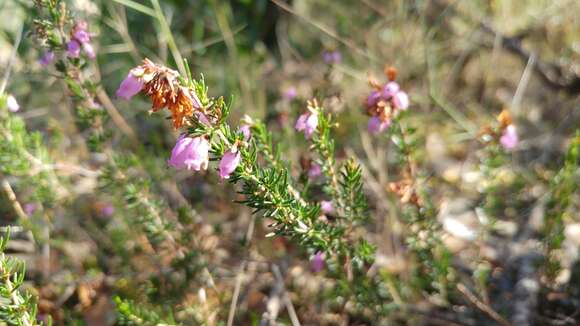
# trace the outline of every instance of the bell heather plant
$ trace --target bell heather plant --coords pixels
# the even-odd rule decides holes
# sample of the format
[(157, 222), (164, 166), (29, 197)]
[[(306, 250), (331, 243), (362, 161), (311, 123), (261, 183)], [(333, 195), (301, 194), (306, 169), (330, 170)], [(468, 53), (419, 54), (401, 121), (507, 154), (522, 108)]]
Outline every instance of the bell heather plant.
[[(516, 109), (522, 92), (496, 117), (459, 112), (448, 106), (432, 81), (432, 64), (427, 57), (426, 74), (410, 55), (400, 71), (387, 66), (384, 83), (371, 78), (368, 92), (355, 86), (361, 75), (352, 70), (351, 50), (374, 66), (379, 56), (358, 48), (356, 40), (342, 39), (340, 33), (330, 33), (345, 49), (329, 44), (314, 56), (323, 72), (313, 88), (289, 77), (268, 96), (253, 98), (255, 75), (247, 75), (235, 36), (246, 28), (229, 26), (230, 4), (213, 1), (191, 4), (212, 9), (195, 11), (199, 25), (191, 30), (192, 39), (219, 29), (233, 68), (222, 62), (225, 73), (238, 76), (244, 110), (257, 115), (250, 104), (268, 103), (264, 120), (236, 113), (237, 101), (212, 93), (221, 85), (215, 74), (194, 78), (180, 52), (202, 54), (196, 43), (187, 49), (182, 35), (173, 35), (169, 27), (179, 28), (181, 21), (167, 21), (164, 10), (174, 5), (152, 0), (149, 5), (128, 0), (100, 3), (99, 9), (112, 16), (102, 20), (80, 13), (66, 0), (37, 0), (30, 4), (32, 39), (39, 51), (35, 59), (43, 74), (62, 80), (81, 141), (73, 145), (90, 150), (71, 162), (61, 151), (66, 147), (52, 121), (43, 133), (29, 131), (37, 127), (28, 110), (36, 105), (6, 78), (0, 91), (0, 176), (7, 220), (31, 232), (32, 250), (43, 258), (27, 275), (37, 288), (38, 300), (20, 290), (24, 281), (24, 266), (4, 253), (7, 241), (0, 239), (0, 318), (14, 325), (35, 325), (53, 315), (56, 324), (91, 322), (125, 325), (256, 324), (290, 323), (335, 324), (439, 323), (519, 325), (521, 320), (539, 322), (554, 319), (549, 313), (571, 314), (577, 302), (576, 269), (572, 252), (578, 203), (578, 134), (567, 140), (567, 154), (556, 153), (553, 161), (539, 164), (537, 157), (524, 164), (534, 154), (531, 122)], [(430, 123), (447, 125), (435, 110), (441, 108), (468, 132), (454, 134), (444, 147), (455, 148), (439, 162), (430, 159), (433, 132)], [(101, 64), (121, 47), (99, 40), (110, 30), (101, 28), (103, 24), (116, 28), (137, 64), (114, 78), (107, 74), (123, 65)], [(120, 20), (138, 21), (137, 12), (153, 18), (160, 42), (151, 47), (149, 34), (138, 38), (148, 46), (135, 45), (129, 33), (115, 24)], [(470, 173), (458, 182), (437, 169), (456, 160)], [(357, 104), (342, 100), (346, 91), (334, 83), (348, 76)], [(447, 208), (466, 197), (470, 200), (459, 213)], [(175, 61), (168, 60), (163, 50), (153, 54), (154, 46), (167, 46)], [(289, 13), (301, 14), (282, 1), (271, 2)], [(453, 86), (453, 103), (461, 102), (462, 93)], [(424, 74), (429, 93), (417, 87)], [(483, 94), (481, 106), (497, 107)], [(410, 16), (405, 5), (391, 12)], [(112, 99), (106, 94), (113, 82), (117, 86)], [(65, 265), (73, 272), (64, 276), (57, 271)], [(366, 5), (385, 16), (382, 6)], [(152, 117), (143, 117), (139, 108), (148, 109)], [(495, 32), (498, 42), (514, 46)], [(114, 105), (132, 107), (121, 114)], [(538, 61), (539, 74), (547, 65)], [(196, 58), (191, 67), (204, 66)], [(159, 116), (172, 121), (161, 125)]]

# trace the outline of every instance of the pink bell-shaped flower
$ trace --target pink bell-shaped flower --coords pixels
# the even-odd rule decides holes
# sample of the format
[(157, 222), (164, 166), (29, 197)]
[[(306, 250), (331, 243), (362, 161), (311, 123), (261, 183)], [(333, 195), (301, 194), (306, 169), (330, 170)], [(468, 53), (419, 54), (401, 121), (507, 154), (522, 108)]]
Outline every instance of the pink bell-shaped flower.
[(506, 128), (500, 138), (500, 143), (504, 149), (509, 150), (514, 150), (517, 146), (519, 142), (519, 139), (517, 133), (516, 127), (512, 124), (511, 124), (506, 127)]
[(296, 131), (303, 131), (306, 138), (309, 139), (312, 135), (316, 129), (318, 125), (318, 114), (309, 111), (301, 115), (300, 115), (296, 122), (295, 127)]
[(324, 200), (320, 202), (320, 204), (322, 212), (326, 214), (330, 214), (334, 212), (334, 206), (332, 202), (333, 201), (328, 201)]
[(50, 51), (44, 53), (40, 59), (39, 62), (43, 67), (45, 67), (51, 64), (53, 61), (55, 57), (55, 56), (54, 52)]
[(390, 82), (389, 82), (383, 87), (382, 92), (382, 97), (386, 100), (390, 99), (398, 93), (400, 89), (400, 87), (398, 83), (392, 81)]
[(138, 77), (136, 76), (133, 70), (128, 73), (127, 77), (123, 80), (116, 92), (117, 97), (124, 98), (122, 99), (128, 100), (135, 95), (141, 91), (144, 85), (143, 81)]
[(317, 273), (323, 270), (325, 265), (325, 256), (324, 252), (318, 251), (311, 259), (311, 270), (316, 273)]
[(241, 156), (240, 151), (236, 148), (232, 148), (231, 150), (226, 152), (222, 158), (219, 164), (219, 174), (220, 178), (224, 179), (228, 179), (231, 174), (235, 171), (241, 160)]
[(81, 46), (78, 41), (74, 40), (72, 40), (67, 43), (67, 55), (72, 58), (78, 58), (80, 55)]
[(308, 176), (310, 179), (314, 179), (318, 177), (322, 174), (322, 170), (320, 166), (321, 165), (315, 164), (317, 163), (312, 163), (308, 171)]
[(370, 118), (368, 124), (367, 128), (369, 133), (373, 134), (377, 134), (385, 130), (389, 127), (390, 123), (390, 120), (384, 121), (383, 123), (379, 117), (375, 116)]
[(407, 95), (404, 91), (399, 91), (393, 96), (392, 101), (393, 105), (396, 109), (405, 110), (408, 108), (409, 104), (409, 99)]
[(178, 139), (175, 146), (172, 151), (170, 160), (167, 163), (177, 169), (183, 169), (199, 171), (207, 169), (209, 161), (209, 151), (210, 145), (206, 137), (200, 136), (193, 138), (182, 135)]

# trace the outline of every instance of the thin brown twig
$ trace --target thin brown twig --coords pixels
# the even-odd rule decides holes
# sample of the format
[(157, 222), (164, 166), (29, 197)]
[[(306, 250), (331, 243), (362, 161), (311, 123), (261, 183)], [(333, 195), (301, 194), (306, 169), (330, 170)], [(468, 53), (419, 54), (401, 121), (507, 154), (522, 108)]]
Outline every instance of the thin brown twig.
[(475, 296), (463, 283), (457, 284), (457, 288), (465, 297), (468, 301), (481, 311), (498, 323), (503, 326), (511, 326), (511, 324), (507, 321), (500, 315), (488, 305)]

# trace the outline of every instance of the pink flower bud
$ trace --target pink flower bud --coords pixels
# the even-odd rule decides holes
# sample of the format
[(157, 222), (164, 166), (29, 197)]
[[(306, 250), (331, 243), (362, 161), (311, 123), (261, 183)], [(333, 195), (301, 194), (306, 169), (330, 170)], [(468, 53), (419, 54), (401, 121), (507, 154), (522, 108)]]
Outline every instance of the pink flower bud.
[(79, 43), (75, 40), (72, 40), (67, 43), (67, 55), (72, 58), (77, 58), (80, 56), (80, 52), (81, 48)]
[(170, 160), (167, 163), (177, 169), (183, 169), (199, 171), (207, 168), (209, 161), (209, 151), (210, 145), (206, 137), (200, 136), (193, 138), (182, 135), (178, 139), (175, 146), (172, 151)]
[(40, 58), (39, 63), (43, 66), (45, 67), (51, 64), (53, 61), (55, 57), (55, 56), (54, 52), (50, 51), (49, 51), (45, 53), (44, 53), (42, 57)]
[(294, 128), (298, 131), (304, 131), (305, 138), (309, 139), (312, 135), (316, 129), (318, 124), (318, 114), (309, 111), (301, 115), (297, 120)]
[(404, 91), (399, 91), (394, 95), (392, 99), (393, 105), (396, 109), (405, 110), (408, 108), (409, 104), (409, 99), (407, 95)]
[(219, 165), (219, 174), (220, 178), (224, 179), (228, 179), (231, 173), (233, 173), (240, 162), (241, 156), (240, 152), (236, 148), (226, 152), (222, 158)]
[(391, 81), (392, 82), (389, 82), (383, 87), (382, 92), (382, 96), (387, 100), (391, 98), (396, 94), (399, 92), (400, 88), (399, 84), (395, 82)]
[(241, 131), (244, 137), (244, 140), (247, 141), (251, 138), (251, 129), (250, 125), (245, 124), (241, 126), (240, 126), (239, 130)]
[(317, 273), (323, 270), (325, 265), (325, 255), (323, 252), (319, 251), (311, 258), (311, 268), (313, 272)]
[(93, 46), (89, 43), (83, 43), (82, 45), (83, 49), (85, 52), (88, 58), (93, 59), (97, 56), (96, 55)]
[(15, 112), (19, 111), (20, 107), (16, 99), (12, 95), (8, 95), (7, 99), (6, 100), (6, 105), (9, 111), (11, 112)]
[(507, 150), (512, 150), (516, 148), (519, 142), (519, 137), (518, 139), (517, 131), (515, 126), (510, 124), (507, 127), (500, 138), (500, 142), (503, 148)]
[(124, 79), (116, 92), (117, 97), (124, 98), (122, 99), (128, 100), (135, 95), (140, 92), (144, 85), (143, 81), (139, 78), (134, 75), (133, 71), (130, 71), (125, 79)]
[(321, 175), (322, 173), (322, 169), (321, 169), (320, 165), (316, 164), (317, 163), (312, 163), (308, 171), (308, 176), (310, 179), (314, 179)]
[(368, 124), (367, 128), (369, 133), (373, 134), (377, 134), (385, 130), (389, 127), (390, 123), (390, 119), (384, 122), (380, 120), (380, 118), (375, 116), (370, 118)]
[(332, 202), (333, 201), (328, 201), (324, 200), (320, 202), (320, 204), (322, 212), (326, 214), (330, 214), (334, 212), (334, 206)]

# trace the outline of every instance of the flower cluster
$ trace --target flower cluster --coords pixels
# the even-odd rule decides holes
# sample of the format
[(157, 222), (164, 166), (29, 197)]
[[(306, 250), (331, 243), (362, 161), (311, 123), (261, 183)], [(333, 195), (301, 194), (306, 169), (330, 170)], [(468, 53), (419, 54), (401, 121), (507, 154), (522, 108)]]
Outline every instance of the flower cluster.
[[(122, 82), (116, 93), (118, 97), (128, 100), (140, 92), (142, 92), (149, 97), (152, 103), (152, 111), (156, 112), (166, 108), (171, 112), (174, 129), (189, 127), (195, 122), (208, 128), (217, 123), (221, 118), (221, 107), (212, 103), (204, 106), (191, 82), (186, 82), (184, 78), (176, 71), (154, 63), (148, 59), (144, 59), (142, 64), (130, 70), (126, 78)], [(193, 137), (183, 132), (179, 137), (172, 151), (168, 164), (177, 169), (184, 169), (198, 171), (207, 170), (209, 164), (210, 138), (209, 134), (197, 135)], [(227, 179), (235, 171), (241, 160), (241, 154), (239, 150), (239, 143), (235, 143), (224, 154), (219, 164), (219, 174), (222, 179)], [(250, 125), (252, 120), (245, 117), (245, 121), (239, 129), (246, 141), (251, 137)]]
[(148, 59), (144, 59), (142, 65), (132, 69), (128, 74), (121, 84), (116, 93), (118, 97), (128, 100), (141, 91), (151, 99), (152, 103), (152, 111), (156, 112), (166, 108), (172, 113), (173, 125), (175, 129), (183, 127), (194, 114), (195, 111), (203, 115), (198, 119), (207, 119), (201, 103), (195, 92), (190, 87), (183, 85), (180, 80), (180, 76), (178, 72), (163, 66), (155, 64)]
[[(70, 37), (71, 36), (70, 41), (66, 45), (67, 51), (67, 55), (72, 58), (76, 58), (80, 57), (81, 48), (89, 58), (94, 59), (96, 56), (94, 49), (90, 42), (90, 35), (88, 31), (88, 26), (87, 22), (83, 21), (79, 21), (74, 24)], [(41, 64), (47, 64), (51, 61), (53, 56), (49, 51), (41, 60)]]
[(366, 100), (366, 112), (371, 117), (368, 123), (368, 131), (373, 134), (379, 133), (387, 129), (391, 123), (391, 119), (397, 115), (402, 110), (406, 110), (409, 105), (409, 99), (406, 93), (400, 89), (400, 85), (394, 81), (396, 77), (396, 70), (390, 67), (387, 73), (389, 80), (385, 85), (378, 84), (380, 83), (373, 81), (369, 82), (374, 89), (368, 96)]

